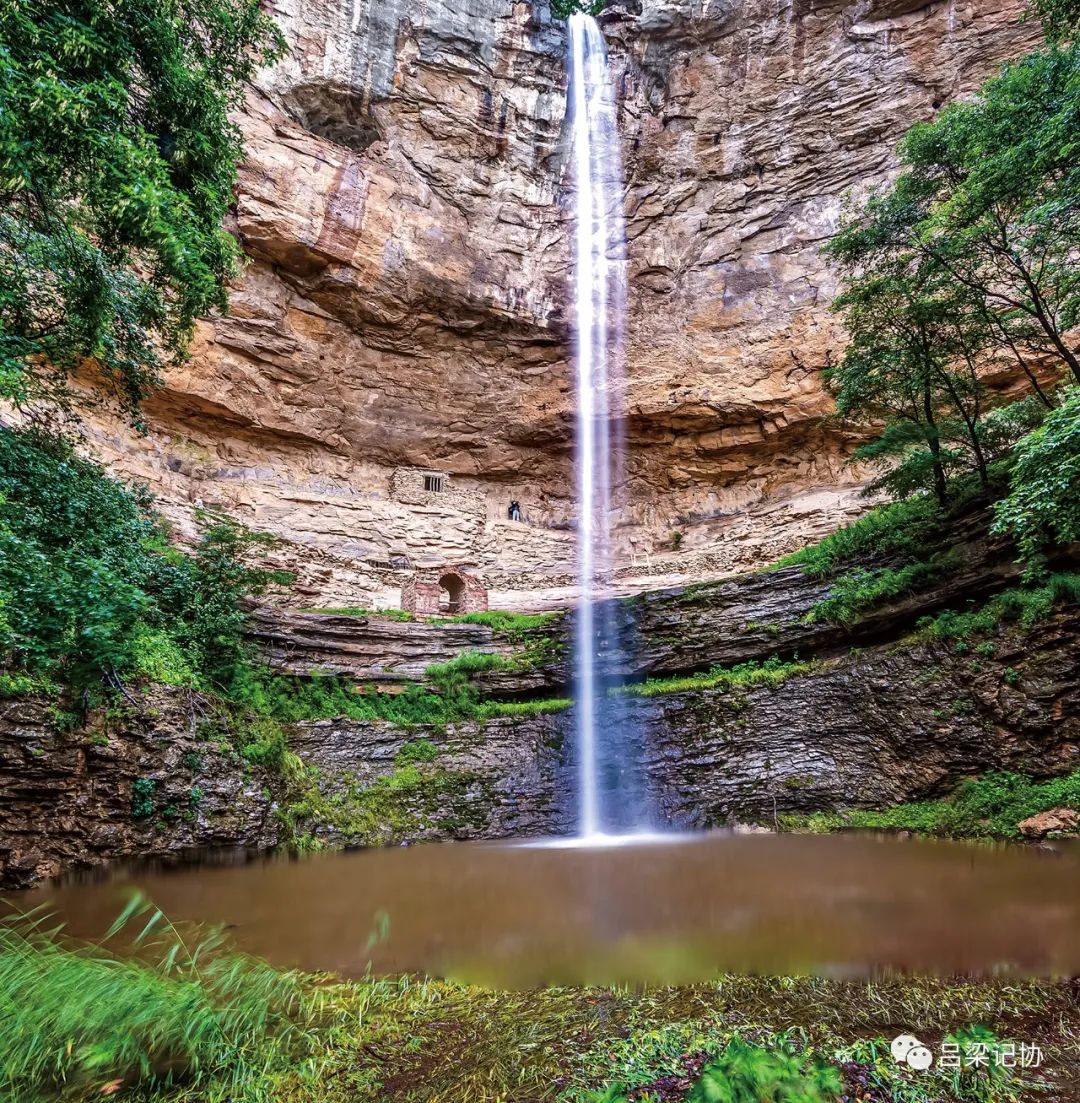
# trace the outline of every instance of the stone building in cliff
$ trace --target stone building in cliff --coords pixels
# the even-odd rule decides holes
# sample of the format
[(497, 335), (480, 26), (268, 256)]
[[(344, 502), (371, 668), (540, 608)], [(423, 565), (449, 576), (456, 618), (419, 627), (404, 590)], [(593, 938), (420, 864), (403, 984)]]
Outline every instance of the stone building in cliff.
[(488, 590), (477, 577), (459, 566), (448, 566), (437, 570), (419, 572), (406, 582), (401, 591), (401, 609), (407, 612), (424, 615), (454, 615), (488, 610)]

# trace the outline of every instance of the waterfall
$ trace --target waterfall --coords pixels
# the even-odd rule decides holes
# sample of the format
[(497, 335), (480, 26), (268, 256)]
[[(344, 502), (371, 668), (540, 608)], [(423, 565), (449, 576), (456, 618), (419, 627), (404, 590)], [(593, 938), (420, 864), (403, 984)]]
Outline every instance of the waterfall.
[(608, 695), (597, 670), (597, 648), (618, 649), (618, 627), (611, 602), (597, 602), (598, 587), (609, 577), (612, 564), (611, 528), (613, 489), (621, 486), (623, 398), (622, 347), (626, 258), (622, 168), (605, 44), (599, 26), (591, 16), (576, 13), (569, 18), (569, 109), (574, 197), (574, 323), (576, 374), (576, 486), (578, 502), (578, 571), (581, 594), (575, 622), (576, 736), (580, 836), (587, 838), (640, 829), (647, 821), (640, 749), (621, 717), (621, 701)]

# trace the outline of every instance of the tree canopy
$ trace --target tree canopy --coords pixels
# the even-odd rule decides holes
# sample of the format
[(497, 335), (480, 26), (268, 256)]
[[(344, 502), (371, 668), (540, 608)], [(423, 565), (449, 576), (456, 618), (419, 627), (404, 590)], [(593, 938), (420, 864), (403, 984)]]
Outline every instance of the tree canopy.
[(1049, 41), (1060, 44), (1075, 39), (1080, 31), (1080, 0), (1033, 0), (1033, 13), (1042, 23)]
[(197, 317), (225, 306), (225, 282), (236, 270), (239, 248), (221, 225), (232, 200), (241, 148), (240, 133), (228, 118), (255, 69), (281, 51), (281, 37), (256, 0), (0, 0), (0, 395), (32, 414), (58, 410), (70, 416), (77, 407), (70, 376), (87, 363), (95, 366), (119, 406), (132, 418), (164, 364), (183, 355)]
[[(857, 452), (859, 458), (884, 462), (885, 472), (874, 485), (902, 496), (929, 488), (944, 502), (950, 477), (972, 471), (987, 486), (990, 467), (1055, 404), (1054, 389), (1062, 378), (1080, 379), (1080, 359), (1071, 334), (1080, 318), (1080, 82), (1080, 47), (1041, 50), (1004, 69), (971, 100), (950, 105), (934, 121), (913, 126), (900, 147), (901, 172), (894, 182), (851, 210), (826, 251), (841, 274), (841, 291), (834, 305), (844, 318), (851, 341), (840, 364), (829, 371), (841, 416), (879, 423), (877, 436)], [(1028, 382), (1029, 399), (1008, 409), (986, 386), (986, 378), (1010, 362)]]

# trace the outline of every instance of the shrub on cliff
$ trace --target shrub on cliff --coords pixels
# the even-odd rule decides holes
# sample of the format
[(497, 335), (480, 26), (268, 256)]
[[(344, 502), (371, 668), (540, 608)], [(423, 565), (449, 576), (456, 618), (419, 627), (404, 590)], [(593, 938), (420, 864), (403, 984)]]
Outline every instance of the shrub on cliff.
[(92, 699), (104, 684), (118, 686), (132, 676), (191, 685), (223, 685), (243, 658), (244, 597), (285, 577), (245, 562), (248, 551), (266, 538), (219, 518), (207, 518), (199, 546), (188, 556), (169, 546), (163, 520), (152, 511), (147, 493), (108, 476), (99, 465), (79, 457), (66, 442), (35, 433), (0, 429), (0, 669), (65, 684)]
[(1019, 442), (1013, 459), (1010, 494), (996, 506), (995, 531), (1011, 534), (1016, 541), (1031, 574), (1038, 574), (1044, 569), (1046, 548), (1080, 541), (1080, 387), (1066, 388), (1061, 404), (1049, 413), (1043, 426)]
[(95, 366), (119, 405), (132, 417), (164, 360), (182, 357), (196, 318), (225, 305), (225, 281), (235, 272), (239, 249), (222, 224), (232, 202), (242, 148), (240, 131), (228, 118), (258, 66), (281, 50), (279, 34), (256, 0), (10, 0), (0, 7), (0, 396), (37, 415), (58, 409), (70, 415), (77, 398), (68, 377), (88, 364)]

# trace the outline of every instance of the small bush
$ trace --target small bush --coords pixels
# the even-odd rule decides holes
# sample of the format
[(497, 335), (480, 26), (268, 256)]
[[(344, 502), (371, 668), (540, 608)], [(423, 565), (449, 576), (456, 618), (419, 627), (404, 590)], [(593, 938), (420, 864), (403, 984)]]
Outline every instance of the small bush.
[(404, 744), (395, 757), (395, 766), (399, 767), (411, 764), (432, 762), (440, 755), (440, 749), (427, 739), (419, 739)]
[[(782, 1047), (768, 1048), (749, 1043), (737, 1036), (731, 1039), (720, 1053), (706, 1064), (685, 1098), (688, 1103), (836, 1103), (844, 1087), (839, 1070), (802, 1053), (796, 1053)], [(628, 1103), (631, 1094), (620, 1085), (612, 1085), (603, 1093), (594, 1097), (594, 1103)]]
[[(1056, 605), (1080, 603), (1080, 574), (1055, 574), (1046, 578), (1042, 585), (1035, 587), (1012, 587), (990, 599), (979, 608), (965, 611), (947, 610), (933, 617), (922, 618), (918, 626), (921, 635), (927, 639), (965, 641), (974, 636), (994, 633), (1007, 624), (1016, 624), (1023, 630), (1029, 630), (1050, 615)], [(992, 646), (989, 652), (981, 649), (981, 654), (993, 654)]]
[(831, 622), (849, 626), (855, 623), (871, 608), (916, 592), (957, 567), (961, 561), (954, 551), (935, 553), (927, 561), (919, 560), (898, 568), (869, 569), (859, 568), (840, 575), (832, 583), (827, 597), (812, 608), (804, 619), (806, 623)]
[(945, 513), (930, 496), (922, 495), (876, 508), (858, 520), (822, 540), (780, 560), (772, 569), (792, 565), (800, 565), (806, 574), (816, 577), (825, 577), (858, 560), (879, 557), (923, 558), (929, 544), (941, 541), (947, 535), (947, 518)]
[(224, 685), (246, 656), (244, 598), (289, 580), (286, 574), (250, 565), (248, 561), (271, 538), (246, 530), (220, 515), (201, 514), (202, 538), (191, 556), (170, 547), (164, 522), (151, 508), (148, 492), (109, 477), (101, 466), (78, 456), (69, 443), (32, 432), (1, 428), (0, 433), (0, 669), (7, 675), (58, 683), (85, 693), (93, 704), (104, 697), (103, 684), (114, 687), (131, 678), (202, 688)]
[(131, 810), (133, 818), (145, 818), (153, 814), (155, 806), (155, 797), (157, 782), (153, 779), (141, 777), (134, 780), (132, 787)]
[(1015, 448), (1008, 496), (997, 504), (994, 531), (1009, 534), (1014, 538), (1032, 577), (1045, 571), (1045, 554), (1048, 548), (1080, 540), (1080, 386), (1062, 388), (1062, 402), (1047, 414), (1043, 425), (1019, 441)]

